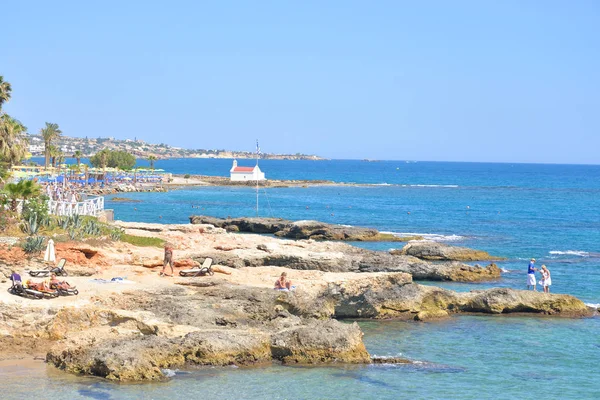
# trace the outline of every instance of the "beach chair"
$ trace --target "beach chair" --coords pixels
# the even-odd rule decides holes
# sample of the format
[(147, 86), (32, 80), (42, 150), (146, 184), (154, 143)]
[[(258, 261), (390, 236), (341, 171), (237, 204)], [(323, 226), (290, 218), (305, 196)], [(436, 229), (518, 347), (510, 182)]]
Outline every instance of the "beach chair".
[(64, 268), (66, 263), (66, 259), (62, 258), (59, 263), (56, 267), (50, 267), (46, 269), (40, 270), (32, 270), (28, 272), (32, 277), (39, 277), (37, 276), (44, 277), (50, 275), (52, 272), (58, 276), (67, 276), (68, 274)]
[(63, 296), (74, 295), (78, 295), (78, 291), (76, 287), (68, 285), (70, 286), (67, 288), (63, 286), (57, 285), (52, 285), (51, 283), (50, 288), (56, 290), (58, 294), (58, 295)]
[(187, 277), (194, 277), (208, 275), (214, 275), (214, 271), (212, 269), (212, 258), (206, 258), (201, 266), (196, 266), (191, 269), (179, 271), (180, 276)]
[(20, 296), (24, 297), (28, 297), (38, 299), (44, 298), (44, 294), (42, 292), (27, 288), (22, 283), (20, 275), (14, 273), (11, 277), (12, 286), (8, 290), (9, 293)]

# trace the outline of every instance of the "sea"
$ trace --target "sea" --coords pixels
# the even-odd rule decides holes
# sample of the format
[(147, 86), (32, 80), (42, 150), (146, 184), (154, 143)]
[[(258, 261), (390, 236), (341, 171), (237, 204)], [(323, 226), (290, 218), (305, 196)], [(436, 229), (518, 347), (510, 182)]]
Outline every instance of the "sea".
[[(525, 289), (528, 259), (536, 257), (538, 266), (545, 264), (552, 273), (552, 292), (575, 295), (590, 306), (600, 306), (600, 165), (575, 165), (336, 160), (259, 160), (267, 179), (330, 180), (344, 185), (301, 185), (294, 187), (187, 187), (164, 193), (136, 193), (118, 194), (141, 202), (113, 202), (108, 195), (105, 207), (114, 209), (116, 220), (187, 224), (190, 215), (279, 217), (294, 220), (317, 220), (336, 224), (371, 227), (400, 236), (420, 235), (435, 241), (485, 250), (507, 259), (497, 264), (504, 270), (500, 281), (484, 283), (421, 282), (458, 291), (466, 291), (498, 287)], [(369, 353), (379, 356), (400, 356), (416, 361), (407, 365), (332, 366), (304, 367), (292, 366), (201, 368), (165, 371), (172, 377), (168, 382), (147, 384), (115, 384), (97, 378), (72, 376), (40, 364), (0, 364), (0, 385), (3, 399), (41, 398), (98, 399), (172, 399), (177, 398), (268, 399), (600, 399), (600, 318), (568, 319), (564, 318), (468, 315), (433, 322), (359, 321)], [(154, 166), (176, 174), (227, 176), (232, 160), (218, 159), (159, 159)], [(351, 243), (356, 246), (385, 251), (402, 245), (400, 243)], [(239, 160), (240, 165), (253, 166), (257, 160)]]

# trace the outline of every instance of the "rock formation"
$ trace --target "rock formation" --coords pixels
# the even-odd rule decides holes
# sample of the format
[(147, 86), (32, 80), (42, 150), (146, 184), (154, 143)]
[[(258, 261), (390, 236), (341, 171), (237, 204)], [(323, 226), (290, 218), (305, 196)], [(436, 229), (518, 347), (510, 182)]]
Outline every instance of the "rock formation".
[(389, 253), (396, 255), (407, 255), (416, 257), (420, 259), (434, 261), (480, 261), (485, 260), (492, 261), (503, 260), (503, 258), (492, 256), (488, 253), (484, 251), (471, 249), (462, 247), (451, 246), (446, 244), (430, 241), (415, 240), (408, 243), (400, 250), (394, 250)]
[[(342, 323), (335, 319), (396, 318), (420, 321), (447, 317), (460, 313), (491, 314), (525, 313), (537, 315), (577, 317), (590, 315), (590, 310), (580, 301), (572, 296), (504, 289), (460, 293), (416, 283), (412, 279), (473, 281), (498, 278), (500, 270), (493, 264), (484, 268), (465, 265), (460, 262), (430, 262), (408, 255), (394, 255), (362, 249), (338, 242), (306, 240), (285, 240), (257, 235), (236, 235), (210, 225), (171, 225), (119, 223), (126, 233), (159, 238), (174, 244), (175, 259), (185, 268), (210, 256), (225, 274), (193, 278), (159, 278), (150, 267), (161, 264), (162, 248), (133, 246), (127, 243), (97, 240), (89, 243), (57, 243), (57, 255), (68, 257), (67, 270), (82, 275), (91, 270), (103, 277), (128, 276), (133, 285), (100, 284), (85, 277), (69, 277), (69, 282), (78, 286), (80, 296), (47, 300), (31, 300), (0, 292), (0, 357), (44, 353), (48, 362), (66, 371), (99, 376), (118, 381), (165, 380), (163, 369), (195, 365), (243, 365), (277, 362), (293, 364), (338, 363), (372, 363), (362, 340), (362, 333), (358, 325)], [(291, 292), (272, 290), (273, 282), (285, 269), (298, 288)], [(16, 266), (21, 274), (29, 261)], [(3, 266), (0, 270), (4, 277), (10, 270)], [(266, 225), (255, 225), (253, 229), (266, 229)]]
[(401, 241), (406, 241), (407, 239), (388, 234), (382, 233), (375, 229), (329, 224), (317, 221), (306, 220), (300, 221), (292, 221), (276, 218), (229, 218), (225, 219), (206, 216), (191, 216), (189, 221), (193, 224), (210, 224), (233, 232), (266, 233), (273, 234), (279, 237), (294, 239), (335, 240), (344, 241), (388, 241), (392, 242)]
[[(0, 303), (0, 352), (29, 353), (49, 348), (46, 360), (61, 369), (74, 373), (94, 375), (121, 381), (165, 380), (162, 369), (182, 367), (186, 365), (248, 365), (275, 361), (296, 364), (335, 363), (370, 363), (371, 359), (362, 342), (362, 333), (358, 325), (340, 323), (332, 318), (395, 318), (421, 320), (444, 318), (457, 313), (499, 314), (514, 313), (575, 317), (589, 315), (589, 311), (583, 303), (571, 296), (502, 289), (460, 293), (414, 283), (407, 273), (328, 273), (313, 271), (294, 271), (299, 287), (295, 292), (279, 292), (270, 288), (243, 283), (256, 273), (263, 275), (279, 270), (274, 267), (255, 267), (242, 270), (230, 276), (179, 279), (175, 282), (186, 286), (177, 286), (163, 280), (156, 285), (115, 292), (103, 285), (104, 294), (78, 303), (76, 307), (63, 303), (30, 300), (23, 304)], [(202, 281), (202, 285), (189, 284)]]

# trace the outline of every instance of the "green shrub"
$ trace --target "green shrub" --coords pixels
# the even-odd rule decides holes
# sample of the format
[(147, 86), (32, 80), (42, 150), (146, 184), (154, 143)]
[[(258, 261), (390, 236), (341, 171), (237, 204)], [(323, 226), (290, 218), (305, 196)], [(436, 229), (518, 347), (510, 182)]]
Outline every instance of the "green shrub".
[(45, 238), (42, 236), (29, 236), (21, 245), (22, 249), (28, 254), (39, 253), (44, 249), (44, 244)]
[(81, 227), (82, 231), (85, 235), (92, 236), (99, 236), (101, 233), (100, 225), (98, 224), (97, 220), (87, 220), (87, 222)]
[(130, 170), (135, 166), (136, 160), (135, 156), (125, 151), (120, 151), (114, 150), (104, 149), (92, 156), (89, 160), (92, 165), (97, 168), (101, 168), (108, 167), (118, 168), (124, 170)]
[(115, 228), (110, 231), (109, 235), (112, 240), (117, 241), (121, 240), (121, 239), (124, 234), (124, 230), (120, 228)]
[(190, 174), (185, 174), (184, 177), (184, 179), (189, 179), (191, 177)]
[(80, 228), (82, 224), (82, 219), (77, 213), (69, 218), (69, 225), (73, 228)]
[(38, 218), (36, 213), (30, 215), (28, 219), (23, 221), (21, 225), (21, 230), (29, 236), (35, 236), (38, 232), (40, 225), (38, 222)]
[(154, 247), (163, 247), (165, 242), (165, 241), (159, 238), (151, 237), (144, 237), (131, 235), (122, 233), (121, 237), (121, 241), (137, 246)]
[(48, 218), (48, 196), (43, 195), (39, 197), (29, 198), (23, 205), (23, 209), (21, 214), (22, 220), (29, 220), (34, 215), (36, 216), (38, 223), (40, 223)]
[(66, 230), (68, 229), (70, 224), (69, 217), (65, 216), (64, 216), (57, 218), (57, 224), (61, 229)]

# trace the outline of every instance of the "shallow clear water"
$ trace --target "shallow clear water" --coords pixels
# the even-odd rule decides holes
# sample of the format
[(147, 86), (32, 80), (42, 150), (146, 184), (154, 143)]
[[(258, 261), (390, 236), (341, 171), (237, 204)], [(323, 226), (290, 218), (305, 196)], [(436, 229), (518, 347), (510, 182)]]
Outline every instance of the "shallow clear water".
[(178, 398), (265, 399), (394, 399), (402, 398), (521, 399), (554, 398), (585, 399), (598, 398), (597, 367), (600, 357), (600, 319), (574, 320), (540, 318), (484, 317), (465, 316), (440, 322), (414, 323), (394, 321), (360, 321), (368, 350), (373, 354), (402, 356), (420, 362), (412, 365), (334, 366), (328, 367), (205, 368), (178, 372), (168, 383), (136, 385), (118, 385), (91, 378), (79, 378), (58, 372), (51, 367), (10, 369), (0, 367), (0, 384), (8, 395), (5, 399), (22, 399), (31, 395), (31, 387), (40, 388), (44, 398), (95, 399), (163, 399)]
[[(498, 286), (524, 288), (528, 258), (533, 257), (550, 268), (553, 279), (552, 292), (573, 294), (588, 303), (600, 303), (600, 166), (525, 165), (465, 163), (326, 161), (264, 161), (260, 164), (269, 179), (322, 179), (378, 185), (298, 188), (270, 188), (259, 192), (259, 215), (298, 219), (313, 219), (342, 224), (374, 227), (381, 230), (402, 233), (432, 234), (435, 239), (486, 250), (509, 259), (498, 264), (506, 271), (500, 281), (480, 284), (428, 283), (461, 291)], [(113, 399), (203, 397), (207, 398), (284, 399), (341, 398), (376, 399), (419, 398), (598, 398), (600, 393), (596, 382), (600, 360), (600, 318), (578, 320), (514, 317), (482, 317), (465, 316), (434, 323), (411, 323), (392, 321), (361, 321), (368, 350), (373, 354), (385, 356), (399, 355), (426, 363), (406, 366), (351, 366), (300, 368), (275, 366), (267, 368), (215, 368), (179, 373), (169, 383), (144, 385), (115, 385), (94, 379), (72, 377), (49, 369), (34, 369), (26, 372), (0, 366), (0, 385), (11, 399), (31, 395), (32, 381), (42, 386), (49, 397)], [(116, 219), (185, 224), (192, 213), (223, 217), (256, 215), (254, 188), (209, 187), (184, 189), (165, 193), (133, 193), (118, 196), (139, 199), (142, 203), (122, 203), (107, 201), (107, 207), (115, 209)], [(231, 160), (160, 160), (156, 166), (177, 173), (227, 175)], [(358, 243), (365, 247), (382, 250), (399, 246), (395, 243)]]

